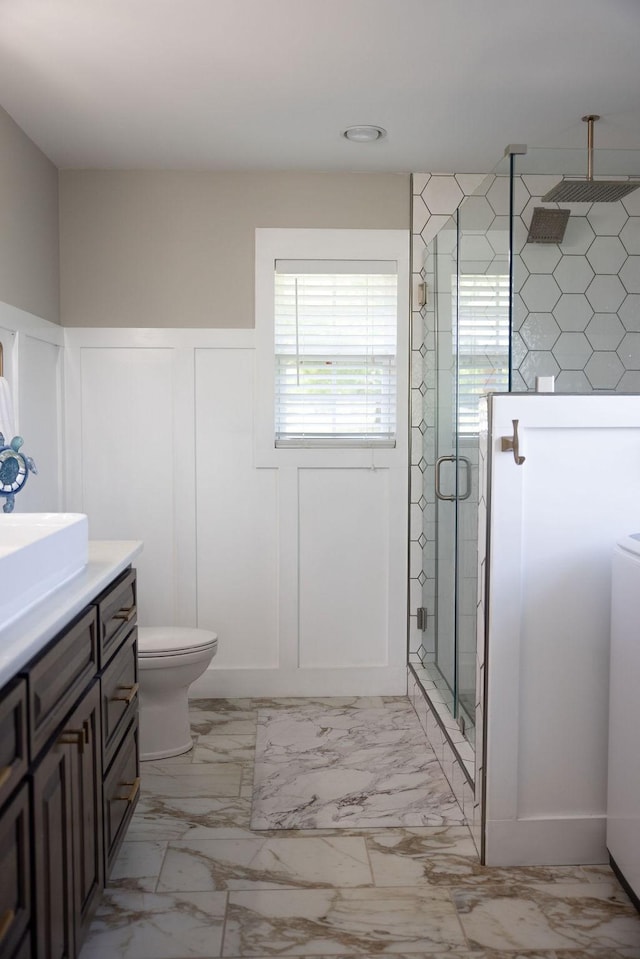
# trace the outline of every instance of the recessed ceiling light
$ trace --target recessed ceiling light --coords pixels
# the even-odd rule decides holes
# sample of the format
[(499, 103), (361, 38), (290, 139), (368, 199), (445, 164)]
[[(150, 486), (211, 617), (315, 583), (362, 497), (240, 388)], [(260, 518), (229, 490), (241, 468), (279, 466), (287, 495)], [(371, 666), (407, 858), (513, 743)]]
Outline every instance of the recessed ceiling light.
[(342, 135), (347, 139), (354, 142), (370, 142), (382, 139), (387, 135), (386, 130), (378, 126), (372, 125), (355, 125), (344, 130)]

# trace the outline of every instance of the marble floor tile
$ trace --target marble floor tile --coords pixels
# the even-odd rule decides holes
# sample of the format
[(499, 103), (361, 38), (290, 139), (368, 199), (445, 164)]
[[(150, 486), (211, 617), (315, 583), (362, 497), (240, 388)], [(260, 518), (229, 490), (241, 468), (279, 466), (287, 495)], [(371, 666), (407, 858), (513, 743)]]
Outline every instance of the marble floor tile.
[(259, 713), (254, 783), (252, 827), (256, 829), (369, 826), (417, 826), (464, 822), (464, 818), (408, 700), (386, 702), (383, 707), (354, 708), (305, 706), (282, 711), (264, 710)]
[(168, 764), (187, 764), (193, 761), (194, 748), (199, 736), (195, 733), (192, 737), (193, 747), (188, 751), (180, 754), (176, 756), (168, 757), (161, 760), (141, 760), (141, 770), (153, 770), (154, 766), (159, 762), (164, 766)]
[[(226, 705), (227, 701), (203, 700), (190, 702), (190, 721), (193, 734), (204, 737), (211, 737), (219, 734), (238, 735), (250, 735), (255, 737), (258, 713), (257, 709), (248, 708), (235, 705), (232, 709)], [(215, 705), (222, 702), (221, 706)]]
[(251, 735), (224, 733), (218, 733), (205, 737), (200, 737), (200, 741), (195, 745), (192, 751), (192, 761), (198, 763), (253, 762), (255, 755), (255, 734)]
[(611, 950), (632, 949), (640, 950), (640, 918), (619, 886), (614, 883), (526, 883), (516, 882), (452, 890), (452, 897), (470, 946), (507, 950), (544, 948), (569, 951), (592, 947)]
[(168, 843), (164, 841), (153, 841), (147, 840), (131, 841), (127, 833), (127, 839), (122, 845), (113, 868), (110, 879), (110, 886), (124, 889), (154, 892), (166, 852)]
[(235, 763), (199, 763), (179, 764), (161, 762), (145, 763), (141, 770), (141, 792), (143, 796), (187, 797), (239, 796), (242, 777), (242, 765)]
[[(640, 919), (607, 865), (507, 869), (481, 867), (471, 835), (456, 804), (439, 808), (443, 820), (430, 824), (390, 826), (390, 815), (378, 826), (373, 818), (357, 818), (360, 811), (367, 813), (367, 789), (384, 781), (389, 794), (378, 795), (371, 810), (386, 813), (402, 793), (411, 800), (412, 776), (430, 770), (431, 754), (408, 699), (397, 697), (203, 700), (190, 704), (195, 748), (181, 757), (143, 764), (141, 798), (80, 959), (259, 959), (293, 955), (298, 959), (494, 959), (640, 959)], [(311, 805), (326, 810), (333, 801), (336, 820), (300, 817), (294, 828), (251, 829), (251, 800), (254, 789), (253, 743), (264, 730), (258, 723), (259, 709), (278, 718), (267, 758), (289, 786), (315, 784)], [(302, 736), (292, 736), (289, 715), (292, 704), (307, 712)], [(398, 764), (402, 758), (405, 780), (393, 765), (386, 780), (378, 764), (393, 753)], [(384, 710), (386, 727), (372, 734), (372, 720)], [(356, 758), (355, 770), (346, 773), (339, 763)]]
[[(556, 959), (555, 952), (546, 950), (531, 950), (504, 953), (505, 952), (465, 949), (461, 951), (457, 949), (451, 952), (446, 952), (428, 953), (429, 959)], [(395, 955), (392, 958), (385, 954), (385, 959), (398, 959)], [(574, 956), (574, 959), (582, 959), (582, 957)], [(415, 959), (415, 956), (410, 958)]]
[(441, 885), (445, 886), (493, 884), (500, 882), (561, 882), (574, 883), (587, 881), (581, 866), (555, 867), (522, 867), (505, 869), (480, 865), (469, 827), (444, 827), (430, 832), (407, 829), (373, 833), (366, 840), (376, 886)]
[[(456, 948), (452, 950), (420, 953), (396, 952), (357, 952), (358, 959), (380, 959), (381, 955), (385, 959), (414, 959), (418, 956), (428, 956), (428, 959), (556, 959), (557, 955), (556, 951), (540, 950), (511, 951), (507, 952), (490, 950), (462, 949)], [(343, 953), (337, 954), (325, 954), (321, 956), (311, 953), (301, 955), (296, 953), (296, 959), (352, 959), (353, 953)], [(591, 959), (590, 954), (574, 953), (569, 959)], [(273, 959), (273, 955), (263, 953), (259, 956), (252, 955), (251, 959)], [(606, 957), (597, 955), (594, 959), (619, 959), (616, 955)], [(233, 959), (233, 957), (225, 957), (225, 959)]]
[(640, 959), (640, 946), (632, 946), (630, 947), (622, 947), (618, 949), (608, 948), (593, 948), (581, 947), (579, 951), (562, 949), (553, 951), (553, 959), (586, 959)]
[[(422, 953), (377, 952), (357, 953), (358, 959), (378, 959), (382, 956), (386, 959), (415, 959), (420, 955), (428, 955), (428, 959), (556, 959), (556, 952), (544, 950), (510, 952), (461, 949), (456, 948), (451, 950)], [(297, 959), (351, 959), (353, 953), (349, 954), (343, 952), (339, 954), (325, 954), (321, 956), (309, 953), (303, 955), (295, 954)], [(265, 952), (258, 956), (252, 956), (252, 959), (273, 959), (273, 954), (269, 957)], [(574, 953), (572, 959), (584, 959), (581, 952), (579, 956)], [(604, 959), (604, 957), (596, 957), (596, 959)]]
[(294, 697), (284, 698), (280, 697), (251, 700), (258, 709), (281, 709), (285, 710), (295, 707), (312, 707), (344, 709), (360, 709), (381, 708), (387, 703), (400, 703), (404, 710), (409, 701), (404, 697), (364, 696), (357, 697), (341, 696), (333, 697)]
[(155, 894), (140, 892), (122, 892), (118, 890), (106, 892), (93, 922), (86, 942), (81, 952), (80, 959), (191, 959), (195, 957), (216, 957), (220, 955), (226, 902), (226, 893)]
[(223, 957), (265, 956), (286, 956), (361, 955), (370, 952), (375, 955), (400, 953), (427, 955), (467, 946), (454, 909), (448, 896), (432, 889), (427, 893), (405, 888), (392, 890), (374, 890), (360, 889), (256, 891), (230, 892), (223, 946)]
[(245, 797), (209, 797), (157, 796), (143, 795), (139, 801), (127, 834), (128, 840), (174, 840), (186, 838), (214, 838), (218, 836), (244, 836), (249, 827), (251, 811), (251, 800)]
[(372, 886), (373, 882), (364, 839), (347, 837), (313, 838), (292, 838), (271, 837), (267, 838), (226, 839), (170, 842), (158, 881), (158, 891), (198, 891), (232, 889), (308, 888)]

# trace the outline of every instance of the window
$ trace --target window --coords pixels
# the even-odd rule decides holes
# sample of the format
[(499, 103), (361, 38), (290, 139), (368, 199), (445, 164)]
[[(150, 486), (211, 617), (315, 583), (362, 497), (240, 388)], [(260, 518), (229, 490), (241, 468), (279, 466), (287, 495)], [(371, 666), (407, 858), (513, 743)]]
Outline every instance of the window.
[(278, 260), (275, 264), (274, 354), (275, 445), (394, 445), (396, 433), (397, 378), (397, 265), (395, 261), (296, 261)]
[(256, 436), (257, 464), (263, 466), (308, 463), (362, 466), (387, 463), (406, 452), (408, 392), (409, 274), (408, 231), (382, 230), (331, 230), (257, 229), (256, 234), (256, 341), (257, 349)]
[(458, 429), (461, 434), (478, 434), (480, 427), (479, 402), (481, 397), (489, 392), (508, 391), (509, 335), (509, 274), (468, 274), (460, 273), (457, 278), (457, 289), (454, 281), (454, 316), (457, 308), (457, 344), (454, 339), (454, 350), (458, 349)]

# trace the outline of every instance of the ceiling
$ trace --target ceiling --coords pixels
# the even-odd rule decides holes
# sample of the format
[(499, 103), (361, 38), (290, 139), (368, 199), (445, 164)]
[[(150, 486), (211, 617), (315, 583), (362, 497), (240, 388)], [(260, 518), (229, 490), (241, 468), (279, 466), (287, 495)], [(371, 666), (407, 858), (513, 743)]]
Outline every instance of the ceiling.
[[(0, 104), (59, 168), (142, 168), (256, 170), (488, 172), (509, 143), (578, 147), (586, 144), (582, 114), (599, 113), (603, 119), (596, 127), (596, 146), (640, 148), (640, 0), (0, 0)], [(389, 135), (378, 143), (352, 144), (340, 135), (345, 126), (364, 123), (384, 126)]]

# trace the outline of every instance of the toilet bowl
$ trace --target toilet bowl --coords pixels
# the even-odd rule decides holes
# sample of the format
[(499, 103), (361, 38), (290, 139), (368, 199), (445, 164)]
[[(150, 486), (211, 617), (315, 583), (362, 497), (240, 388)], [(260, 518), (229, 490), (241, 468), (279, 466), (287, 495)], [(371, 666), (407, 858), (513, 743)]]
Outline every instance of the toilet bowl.
[(140, 760), (160, 759), (182, 754), (193, 747), (188, 712), (188, 688), (206, 670), (217, 650), (217, 634), (207, 630), (185, 627), (138, 627)]

